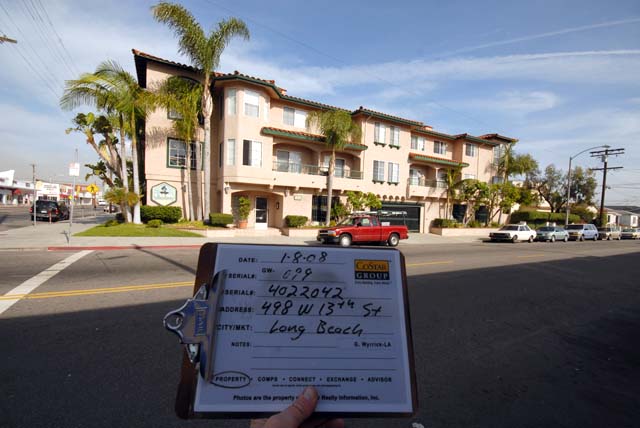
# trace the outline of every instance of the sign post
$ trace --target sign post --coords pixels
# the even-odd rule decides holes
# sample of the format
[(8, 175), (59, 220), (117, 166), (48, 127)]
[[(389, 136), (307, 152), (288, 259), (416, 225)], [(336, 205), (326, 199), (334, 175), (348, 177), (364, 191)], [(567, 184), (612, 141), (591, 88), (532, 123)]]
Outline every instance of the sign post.
[(79, 175), (80, 167), (78, 160), (78, 151), (76, 148), (75, 155), (76, 161), (69, 164), (69, 176), (73, 177), (73, 181), (72, 196), (70, 213), (69, 224), (68, 242), (71, 243), (71, 234), (73, 219), (74, 208), (75, 202), (75, 187), (76, 179)]

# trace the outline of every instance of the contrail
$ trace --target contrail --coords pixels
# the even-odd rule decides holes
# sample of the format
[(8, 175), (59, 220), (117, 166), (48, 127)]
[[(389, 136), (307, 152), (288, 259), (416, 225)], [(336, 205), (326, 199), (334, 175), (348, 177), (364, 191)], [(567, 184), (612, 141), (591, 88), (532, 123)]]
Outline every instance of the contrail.
[(446, 54), (446, 56), (477, 50), (483, 49), (491, 47), (504, 45), (550, 37), (571, 33), (585, 31), (593, 29), (616, 26), (626, 24), (640, 22), (640, 17), (636, 17), (622, 20), (610, 21), (601, 23), (582, 26), (533, 35), (520, 37), (501, 41), (492, 42), (480, 45), (459, 49)]

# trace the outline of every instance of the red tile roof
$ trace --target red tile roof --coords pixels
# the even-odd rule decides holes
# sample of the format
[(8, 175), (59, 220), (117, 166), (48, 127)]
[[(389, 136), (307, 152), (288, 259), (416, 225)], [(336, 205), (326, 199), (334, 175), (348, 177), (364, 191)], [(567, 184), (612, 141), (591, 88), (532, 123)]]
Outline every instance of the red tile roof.
[(421, 122), (403, 118), (385, 113), (365, 108), (361, 105), (358, 109), (352, 112), (353, 115), (362, 114), (369, 114), (374, 115), (394, 121), (399, 121), (407, 123), (416, 126), (426, 126)]

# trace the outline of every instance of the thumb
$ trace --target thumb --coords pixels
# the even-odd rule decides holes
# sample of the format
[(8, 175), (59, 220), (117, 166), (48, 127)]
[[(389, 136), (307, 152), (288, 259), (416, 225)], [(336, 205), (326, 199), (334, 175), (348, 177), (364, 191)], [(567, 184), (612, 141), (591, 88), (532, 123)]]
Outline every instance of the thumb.
[(298, 428), (305, 420), (311, 416), (315, 409), (318, 399), (317, 391), (312, 387), (307, 387), (297, 398), (291, 405), (280, 413), (271, 417), (265, 426), (265, 428)]

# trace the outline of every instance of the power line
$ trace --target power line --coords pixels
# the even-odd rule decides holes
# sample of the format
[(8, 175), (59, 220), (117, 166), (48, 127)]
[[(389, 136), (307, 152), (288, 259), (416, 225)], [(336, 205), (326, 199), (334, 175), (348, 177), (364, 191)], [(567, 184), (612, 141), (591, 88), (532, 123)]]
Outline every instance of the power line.
[(606, 190), (607, 188), (606, 183), (607, 175), (607, 171), (610, 170), (622, 169), (624, 167), (608, 167), (608, 160), (609, 156), (616, 156), (624, 154), (624, 148), (613, 149), (607, 148), (603, 150), (591, 151), (591, 157), (599, 157), (604, 164), (603, 168), (591, 168), (592, 172), (593, 171), (603, 170), (602, 190), (601, 195), (601, 202), (599, 216), (599, 220), (600, 226), (603, 226), (602, 221), (604, 212), (605, 196)]
[(74, 68), (75, 74), (80, 74), (75, 67), (74, 61), (72, 57), (59, 34), (56, 30), (45, 7), (40, 0), (36, 0), (43, 12), (49, 25), (52, 29), (56, 37), (58, 42), (67, 56), (73, 68)]

